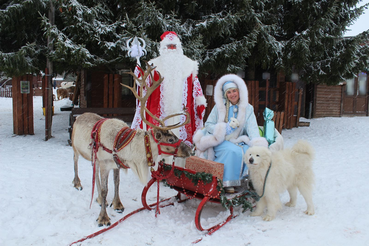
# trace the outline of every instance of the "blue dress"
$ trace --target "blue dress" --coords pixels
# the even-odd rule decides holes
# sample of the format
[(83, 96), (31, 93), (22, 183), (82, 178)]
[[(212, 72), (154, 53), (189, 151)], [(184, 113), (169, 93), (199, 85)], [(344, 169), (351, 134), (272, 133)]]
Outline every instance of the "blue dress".
[[(247, 165), (243, 161), (243, 156), (249, 147), (246, 143), (242, 142), (237, 144), (235, 144), (229, 141), (224, 141), (218, 145), (214, 147), (215, 157), (214, 161), (219, 162), (224, 164), (223, 185), (224, 187), (235, 186), (241, 186), (241, 180), (246, 177), (247, 173)], [(242, 126), (242, 130), (239, 136), (243, 135), (247, 135), (250, 140), (257, 137), (260, 137), (259, 133), (259, 129), (257, 123), (253, 107), (249, 104), (246, 110), (246, 123)], [(209, 116), (205, 124), (205, 128), (208, 134), (212, 134), (215, 125), (218, 121), (218, 113), (215, 106)], [(237, 118), (237, 111), (233, 110), (236, 105), (232, 105), (229, 110), (228, 121), (232, 117)], [(232, 131), (227, 130), (227, 134), (231, 134)]]

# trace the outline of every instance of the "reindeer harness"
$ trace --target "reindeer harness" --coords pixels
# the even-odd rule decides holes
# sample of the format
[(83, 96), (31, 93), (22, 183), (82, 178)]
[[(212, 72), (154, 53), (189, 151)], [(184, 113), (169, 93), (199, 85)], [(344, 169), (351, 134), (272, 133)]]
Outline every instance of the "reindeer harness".
[[(92, 155), (93, 155), (91, 159), (95, 162), (97, 153), (100, 146), (107, 152), (113, 154), (113, 158), (119, 168), (120, 167), (127, 169), (130, 168), (124, 164), (120, 159), (116, 152), (118, 152), (128, 145), (135, 136), (136, 135), (136, 131), (127, 127), (123, 127), (118, 133), (115, 138), (113, 146), (113, 151), (104, 146), (100, 141), (100, 133), (102, 124), (108, 119), (104, 118), (95, 123), (91, 133), (92, 144)], [(161, 143), (155, 138), (153, 130), (149, 130), (154, 140), (158, 147), (158, 155), (164, 154), (177, 156), (178, 148), (181, 142), (180, 140), (175, 143)], [(148, 166), (153, 167), (155, 164), (153, 158), (150, 141), (150, 138), (148, 132), (145, 132), (144, 141), (147, 163), (148, 161)], [(161, 146), (170, 146), (175, 148), (174, 154), (162, 150)]]
[[(106, 117), (96, 122), (91, 132), (91, 137), (92, 141), (90, 145), (92, 145), (92, 155), (91, 159), (93, 167), (92, 190), (92, 195), (90, 205), (91, 206), (93, 198), (95, 181), (97, 153), (100, 146), (107, 152), (113, 154), (113, 158), (118, 168), (121, 167), (127, 169), (130, 168), (124, 164), (120, 159), (117, 153), (129, 144), (134, 137), (137, 131), (131, 129), (128, 127), (123, 127), (118, 133), (115, 138), (113, 146), (113, 151), (104, 146), (100, 141), (100, 137), (101, 127), (103, 123), (108, 119)], [(155, 138), (153, 130), (151, 128), (150, 132), (152, 136), (158, 147), (158, 154), (166, 154), (176, 156), (178, 151), (179, 146), (182, 141), (180, 140), (175, 143), (161, 143)], [(153, 167), (155, 164), (153, 158), (149, 135), (148, 132), (145, 132), (144, 139), (144, 143), (146, 155), (146, 159), (149, 167), (151, 167), (152, 176), (155, 176), (158, 181), (166, 178), (165, 177), (161, 177), (155, 172)], [(174, 154), (161, 150), (161, 146), (170, 146), (175, 148)], [(159, 184), (158, 187), (158, 194), (157, 199), (159, 199)], [(158, 206), (157, 208), (157, 213), (160, 213)], [(174, 166), (174, 159), (173, 164)]]
[(113, 158), (117, 165), (123, 168), (128, 169), (129, 167), (124, 164), (120, 159), (117, 154), (117, 152), (118, 152), (128, 145), (134, 137), (136, 133), (136, 131), (131, 129), (128, 127), (123, 127), (118, 133), (115, 138), (115, 140), (113, 146), (113, 150), (111, 150), (104, 146), (100, 141), (100, 133), (102, 124), (108, 119), (104, 118), (95, 123), (95, 124), (91, 133), (92, 145), (93, 147), (92, 152), (93, 156), (92, 160), (96, 160), (96, 155), (98, 151), (99, 147), (101, 147), (107, 152), (113, 154)]

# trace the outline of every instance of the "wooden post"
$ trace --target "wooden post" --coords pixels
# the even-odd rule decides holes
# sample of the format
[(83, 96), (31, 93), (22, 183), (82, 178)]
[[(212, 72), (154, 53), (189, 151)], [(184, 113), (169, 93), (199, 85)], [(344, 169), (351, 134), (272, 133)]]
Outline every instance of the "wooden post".
[(114, 74), (114, 98), (113, 107), (116, 108), (121, 107), (121, 98), (122, 92), (120, 83), (122, 80), (122, 79), (121, 75), (117, 74)]
[(52, 74), (49, 73), (49, 69), (47, 67), (45, 70), (44, 85), (46, 86), (44, 92), (45, 92), (43, 96), (44, 96), (43, 100), (45, 104), (44, 106), (45, 118), (45, 141), (49, 140), (52, 136), (51, 134), (52, 130), (52, 117), (53, 111), (52, 113), (53, 101), (53, 96), (52, 78)]
[(265, 95), (265, 105), (266, 109), (268, 107), (269, 109), (269, 100), (268, 102), (269, 98), (269, 79), (266, 80)]
[(109, 78), (108, 82), (109, 86), (108, 85), (109, 89), (108, 106), (110, 108), (114, 107), (113, 106), (114, 96), (113, 98), (114, 92), (114, 83), (113, 85), (114, 79), (113, 80), (114, 75), (113, 74), (109, 74)]
[(302, 95), (303, 91), (304, 90), (300, 89), (298, 91), (298, 97), (297, 112), (296, 123), (296, 127), (299, 127), (299, 120), (301, 113), (301, 107)]
[[(32, 75), (24, 75), (26, 76), (14, 77), (12, 80), (12, 86), (13, 108), (13, 130), (14, 134), (21, 135), (34, 135), (34, 129), (33, 106), (33, 90), (31, 84), (33, 77)], [(28, 91), (27, 88), (21, 88), (21, 83), (27, 84), (28, 81)], [(26, 82), (20, 82), (24, 80)]]
[(85, 95), (86, 88), (86, 84), (87, 78), (86, 71), (83, 69), (82, 69), (79, 71), (80, 75), (80, 86), (79, 103), (79, 107), (82, 108), (86, 108), (87, 106), (86, 93)]
[[(53, 72), (53, 63), (47, 57), (47, 65), (46, 63), (47, 69), (45, 70), (46, 88), (46, 92), (44, 95), (46, 96), (45, 115), (45, 141), (46, 141), (52, 137), (51, 132), (52, 134), (52, 126), (53, 104), (53, 88), (52, 84)], [(50, 5), (48, 13), (48, 16), (50, 25), (54, 25), (55, 19), (54, 15), (55, 9), (54, 5), (53, 5), (52, 1), (50, 1)], [(50, 53), (53, 49), (53, 46), (52, 41), (50, 37), (48, 37), (47, 40), (47, 45)]]
[(104, 91), (103, 106), (104, 108), (108, 108), (109, 106), (109, 74), (104, 74), (104, 85), (103, 89)]
[(208, 79), (204, 79), (205, 81), (205, 91), (204, 95), (206, 99), (207, 103), (207, 106), (205, 110), (204, 121), (205, 123), (209, 115), (214, 106), (215, 105), (213, 96), (215, 84), (216, 84), (217, 80)]

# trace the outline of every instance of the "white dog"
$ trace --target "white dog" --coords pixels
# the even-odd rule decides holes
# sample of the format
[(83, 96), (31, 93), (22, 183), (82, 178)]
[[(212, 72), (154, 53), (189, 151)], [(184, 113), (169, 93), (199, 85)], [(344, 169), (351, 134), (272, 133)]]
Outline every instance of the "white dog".
[(267, 148), (257, 146), (249, 148), (244, 156), (244, 160), (247, 164), (253, 186), (258, 194), (262, 196), (265, 176), (270, 165), (271, 167), (266, 182), (264, 196), (257, 202), (255, 211), (251, 213), (251, 216), (259, 216), (263, 214), (265, 207), (267, 208), (266, 214), (262, 219), (266, 221), (270, 221), (274, 219), (277, 211), (281, 208), (281, 202), (278, 194), (288, 190), (290, 197), (290, 201), (285, 205), (291, 207), (296, 206), (297, 194), (297, 189), (299, 189), (307, 204), (306, 214), (310, 215), (314, 215), (314, 207), (312, 199), (312, 192), (314, 181), (314, 174), (312, 168), (312, 161), (314, 157), (314, 150), (308, 142), (300, 140), (290, 149), (285, 149), (280, 151), (272, 152)]

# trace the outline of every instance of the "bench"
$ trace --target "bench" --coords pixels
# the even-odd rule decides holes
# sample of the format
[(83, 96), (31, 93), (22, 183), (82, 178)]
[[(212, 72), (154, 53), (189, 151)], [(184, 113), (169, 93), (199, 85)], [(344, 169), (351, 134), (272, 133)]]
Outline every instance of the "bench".
[(69, 134), (69, 138), (68, 142), (70, 146), (71, 144), (71, 139), (73, 127), (73, 125), (75, 121), (77, 116), (87, 112), (95, 113), (105, 118), (116, 118), (122, 120), (128, 124), (129, 125), (130, 125), (133, 119), (135, 112), (136, 108), (73, 108), (71, 111), (69, 118), (69, 126), (68, 130)]

